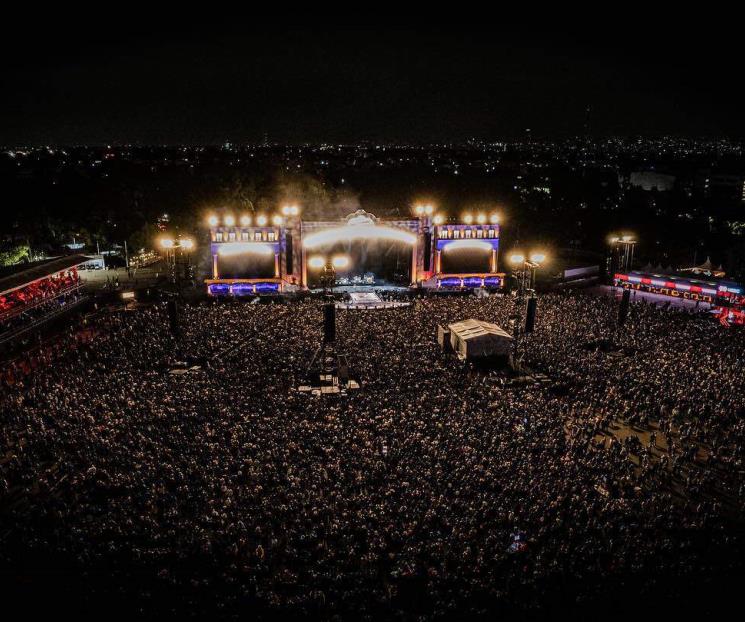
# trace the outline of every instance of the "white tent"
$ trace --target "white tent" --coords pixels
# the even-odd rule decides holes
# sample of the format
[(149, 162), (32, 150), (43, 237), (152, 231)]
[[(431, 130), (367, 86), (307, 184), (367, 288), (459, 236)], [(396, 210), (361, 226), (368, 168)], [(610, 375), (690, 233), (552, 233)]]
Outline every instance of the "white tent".
[(461, 359), (469, 359), (487, 357), (506, 357), (510, 355), (513, 339), (511, 335), (495, 324), (475, 319), (469, 319), (449, 325), (451, 343), (454, 351)]

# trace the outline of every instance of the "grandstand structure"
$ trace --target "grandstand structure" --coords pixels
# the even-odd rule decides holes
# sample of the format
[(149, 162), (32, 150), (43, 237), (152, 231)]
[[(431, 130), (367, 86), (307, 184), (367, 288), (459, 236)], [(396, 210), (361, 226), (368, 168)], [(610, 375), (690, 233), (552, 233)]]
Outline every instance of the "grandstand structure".
[(45, 323), (51, 319), (80, 305), (86, 298), (82, 291), (82, 284), (78, 271), (79, 266), (90, 261), (89, 257), (82, 255), (71, 255), (11, 266), (0, 269), (0, 345)]

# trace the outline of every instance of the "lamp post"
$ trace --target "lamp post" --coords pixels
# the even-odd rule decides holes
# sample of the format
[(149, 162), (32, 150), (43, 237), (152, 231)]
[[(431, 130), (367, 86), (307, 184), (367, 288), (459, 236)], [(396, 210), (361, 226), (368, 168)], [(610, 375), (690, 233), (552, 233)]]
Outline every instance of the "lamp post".
[(162, 238), (160, 241), (160, 246), (166, 253), (166, 259), (171, 283), (175, 285), (179, 279), (179, 275), (177, 269), (177, 250), (181, 256), (186, 256), (186, 265), (188, 270), (191, 264), (191, 253), (195, 245), (193, 240), (189, 238), (180, 238), (176, 239), (170, 238)]
[(614, 273), (616, 269), (626, 271), (633, 269), (634, 253), (637, 240), (631, 235), (626, 234), (621, 236), (612, 236), (608, 239), (612, 249), (611, 269), (611, 273)]

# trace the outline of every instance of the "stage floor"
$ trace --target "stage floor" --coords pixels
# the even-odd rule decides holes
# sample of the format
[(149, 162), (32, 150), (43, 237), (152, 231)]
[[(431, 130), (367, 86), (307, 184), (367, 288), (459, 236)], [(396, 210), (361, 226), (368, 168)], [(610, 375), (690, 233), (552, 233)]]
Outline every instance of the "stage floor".
[(354, 309), (358, 310), (375, 309), (387, 309), (410, 305), (408, 302), (388, 301), (384, 301), (373, 291), (361, 291), (357, 290), (349, 293), (349, 301), (339, 302), (335, 305), (339, 309)]

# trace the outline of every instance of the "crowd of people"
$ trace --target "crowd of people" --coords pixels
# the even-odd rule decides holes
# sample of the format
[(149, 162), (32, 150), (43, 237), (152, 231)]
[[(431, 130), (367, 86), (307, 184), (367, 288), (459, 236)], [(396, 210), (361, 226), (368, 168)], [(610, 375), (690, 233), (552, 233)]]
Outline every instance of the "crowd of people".
[(79, 273), (73, 268), (67, 271), (39, 280), (7, 293), (0, 295), (0, 326), (12, 317), (46, 301), (55, 299), (66, 292), (75, 288), (79, 283)]
[(82, 585), (90, 606), (116, 602), (132, 616), (171, 617), (374, 619), (454, 619), (534, 616), (604, 607), (606, 614), (633, 598), (670, 603), (706, 582), (741, 575), (744, 543), (740, 528), (745, 499), (745, 380), (740, 362), (745, 351), (745, 332), (726, 329), (704, 316), (635, 303), (622, 330), (616, 329), (617, 301), (580, 294), (542, 295), (535, 329), (519, 346), (526, 366), (547, 376), (551, 383), (511, 382), (509, 372), (475, 368), (438, 349), (435, 327), (472, 316), (508, 327), (516, 305), (511, 297), (429, 297), (384, 310), (339, 310), (336, 337), (363, 386), (349, 395), (317, 396), (298, 391), (321, 335), (321, 306), (314, 300), (285, 304), (198, 304), (181, 308), (178, 336), (172, 334), (164, 305), (116, 313), (99, 320), (97, 340), (3, 389), (0, 402), (0, 555), (6, 576), (22, 566), (30, 576), (38, 565), (62, 569), (54, 576), (73, 592)]

